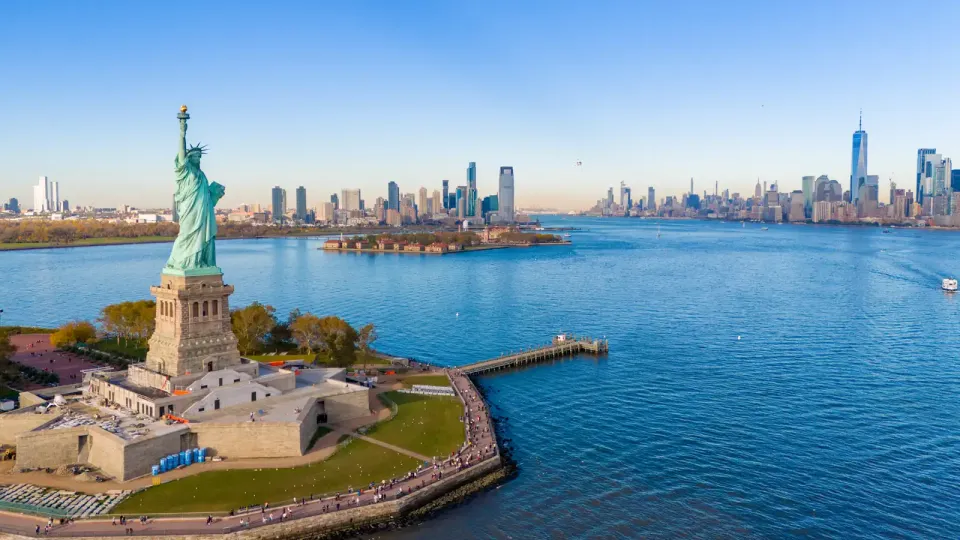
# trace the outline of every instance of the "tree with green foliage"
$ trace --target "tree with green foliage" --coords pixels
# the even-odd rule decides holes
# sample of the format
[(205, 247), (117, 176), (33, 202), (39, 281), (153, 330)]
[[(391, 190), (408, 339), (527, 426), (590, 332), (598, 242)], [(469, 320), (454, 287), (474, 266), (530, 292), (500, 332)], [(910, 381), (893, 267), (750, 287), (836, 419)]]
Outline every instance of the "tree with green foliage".
[(98, 321), (105, 333), (115, 335), (119, 344), (121, 339), (127, 340), (134, 339), (140, 341), (145, 340), (152, 333), (155, 326), (156, 305), (154, 300), (139, 300), (141, 301), (124, 302), (107, 306), (102, 309)]
[(321, 346), (323, 336), (320, 318), (310, 313), (305, 313), (299, 315), (289, 326), (293, 338), (303, 352), (312, 352)]
[(56, 347), (60, 348), (72, 346), (78, 343), (85, 343), (92, 342), (96, 337), (96, 329), (90, 322), (84, 321), (78, 321), (74, 322), (70, 322), (62, 326), (54, 333), (50, 337), (51, 344)]
[(16, 379), (18, 372), (17, 368), (10, 360), (17, 350), (17, 347), (13, 345), (10, 341), (8, 333), (4, 331), (0, 331), (0, 381), (11, 381)]
[(378, 335), (375, 327), (371, 322), (359, 329), (358, 336), (358, 347), (363, 354), (364, 362), (364, 370), (366, 370), (366, 361), (370, 353), (372, 343), (378, 339)]
[(264, 339), (276, 325), (276, 321), (274, 317), (275, 309), (271, 306), (255, 302), (249, 306), (231, 311), (232, 330), (238, 339), (238, 348), (242, 354), (249, 354), (258, 350), (264, 344)]
[(357, 342), (359, 337), (358, 332), (344, 320), (335, 316), (327, 316), (320, 319), (321, 337), (321, 350), (328, 354), (332, 364), (338, 367), (347, 367), (353, 364), (356, 359)]

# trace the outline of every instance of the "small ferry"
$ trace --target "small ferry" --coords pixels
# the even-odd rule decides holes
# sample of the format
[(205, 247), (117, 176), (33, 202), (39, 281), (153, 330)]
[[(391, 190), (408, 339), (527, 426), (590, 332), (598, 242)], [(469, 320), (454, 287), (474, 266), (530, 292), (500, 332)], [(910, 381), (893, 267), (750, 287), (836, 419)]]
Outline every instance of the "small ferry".
[(761, 227), (762, 232), (763, 231), (766, 231), (770, 229), (767, 227)]
[(946, 278), (942, 280), (941, 289), (947, 292), (957, 292), (958, 288), (958, 282), (956, 279)]

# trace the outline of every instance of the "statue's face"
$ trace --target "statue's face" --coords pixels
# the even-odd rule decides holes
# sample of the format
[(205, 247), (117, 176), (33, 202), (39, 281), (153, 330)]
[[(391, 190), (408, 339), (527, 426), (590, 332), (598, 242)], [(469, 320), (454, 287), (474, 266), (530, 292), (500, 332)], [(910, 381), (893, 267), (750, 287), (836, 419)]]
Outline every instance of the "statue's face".
[(189, 163), (193, 165), (199, 165), (200, 161), (201, 154), (198, 152), (193, 152), (189, 154), (188, 159)]

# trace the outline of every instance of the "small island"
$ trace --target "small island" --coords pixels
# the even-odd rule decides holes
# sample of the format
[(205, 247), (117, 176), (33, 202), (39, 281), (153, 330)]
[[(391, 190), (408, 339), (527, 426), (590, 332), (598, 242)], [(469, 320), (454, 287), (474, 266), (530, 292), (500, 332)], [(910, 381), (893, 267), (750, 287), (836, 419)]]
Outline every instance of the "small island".
[(347, 238), (325, 240), (322, 250), (379, 253), (432, 254), (438, 255), (496, 249), (550, 245), (568, 245), (572, 243), (559, 235), (522, 232), (514, 227), (488, 227), (478, 232), (426, 232), (399, 234), (392, 233), (354, 236)]

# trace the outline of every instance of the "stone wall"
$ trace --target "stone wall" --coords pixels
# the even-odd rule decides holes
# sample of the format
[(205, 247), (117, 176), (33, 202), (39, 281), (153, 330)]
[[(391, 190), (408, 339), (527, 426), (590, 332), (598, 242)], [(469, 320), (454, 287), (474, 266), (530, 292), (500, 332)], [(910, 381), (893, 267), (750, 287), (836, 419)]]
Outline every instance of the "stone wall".
[(130, 479), (124, 477), (125, 449), (125, 440), (96, 426), (87, 427), (89, 451), (87, 455), (86, 462), (93, 466), (100, 468), (102, 472), (119, 480)]
[(46, 399), (31, 392), (20, 392), (18, 398), (21, 409), (22, 408), (45, 403), (48, 401)]
[(321, 398), (325, 403), (325, 410), (328, 415), (330, 422), (337, 423), (365, 416), (370, 414), (369, 391), (365, 389), (365, 391), (358, 391)]
[(18, 435), (28, 432), (54, 419), (63, 413), (57, 408), (54, 408), (55, 413), (37, 414), (32, 410), (10, 412), (0, 415), (0, 444), (16, 444)]
[(229, 458), (261, 458), (297, 456), (302, 455), (301, 448), (300, 425), (295, 422), (238, 422), (234, 423), (190, 423), (190, 430), (198, 435), (198, 446), (214, 449), (213, 455), (225, 456)]
[(185, 425), (170, 432), (151, 437), (129, 442), (123, 448), (123, 471), (122, 476), (116, 476), (123, 480), (127, 480), (150, 474), (152, 465), (157, 465), (162, 457), (181, 451), (181, 435), (186, 434), (190, 431)]
[(80, 435), (87, 435), (87, 427), (72, 428), (23, 433), (17, 437), (17, 467), (21, 469), (44, 467), (55, 468), (65, 464), (76, 463), (78, 459)]

